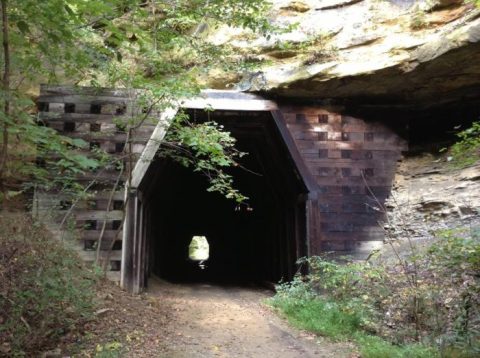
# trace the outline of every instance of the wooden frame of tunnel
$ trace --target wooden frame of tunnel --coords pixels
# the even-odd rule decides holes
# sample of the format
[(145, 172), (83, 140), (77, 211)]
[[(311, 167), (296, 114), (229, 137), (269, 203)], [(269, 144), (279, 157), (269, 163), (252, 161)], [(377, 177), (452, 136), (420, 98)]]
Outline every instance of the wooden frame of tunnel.
[[(305, 227), (300, 231), (306, 247), (304, 255), (317, 255), (327, 252), (365, 257), (383, 243), (384, 233), (378, 222), (384, 220), (383, 204), (389, 195), (397, 163), (406, 147), (406, 141), (383, 121), (371, 121), (353, 117), (314, 104), (302, 105), (284, 100), (276, 102), (254, 94), (231, 91), (206, 90), (197, 98), (178, 102), (178, 108), (170, 108), (159, 115), (157, 123), (144, 123), (129, 140), (129, 154), (128, 168), (133, 168), (130, 180), (123, 179), (129, 186), (110, 195), (112, 186), (119, 175), (114, 168), (106, 169), (99, 173), (85, 173), (77, 179), (85, 183), (95, 180), (100, 183), (94, 197), (78, 204), (72, 211), (76, 229), (75, 249), (86, 262), (93, 262), (103, 250), (102, 258), (110, 265), (109, 277), (120, 281), (123, 287), (132, 292), (140, 292), (146, 285), (146, 262), (148, 219), (143, 206), (145, 199), (139, 188), (177, 109), (230, 111), (235, 112), (263, 112), (271, 114), (280, 139), (294, 164), (295, 175), (299, 175), (308, 193), (301, 198)], [(90, 149), (99, 146), (103, 150), (117, 156), (124, 155), (126, 134), (116, 127), (116, 121), (135, 111), (135, 95), (138, 91), (57, 86), (42, 86), (38, 104), (40, 121), (64, 135), (82, 139), (91, 145), (82, 150), (87, 156)], [(35, 208), (48, 214), (54, 207), (62, 209), (62, 202), (70, 200), (57, 192), (37, 193)], [(59, 225), (46, 214), (43, 219), (54, 229)], [(116, 244), (113, 253), (104, 251), (111, 243)], [(124, 218), (123, 232), (119, 229)], [(99, 242), (102, 235), (105, 242)]]
[[(139, 293), (146, 285), (147, 279), (147, 269), (146, 265), (147, 247), (145, 229), (145, 219), (142, 192), (138, 189), (168, 129), (168, 125), (177, 113), (177, 109), (169, 109), (162, 114), (154, 131), (132, 173), (131, 186), (126, 191), (127, 198), (126, 215), (124, 226), (121, 278), (121, 286), (130, 292)], [(183, 109), (202, 109), (236, 111), (265, 111), (271, 114), (299, 174), (309, 193), (304, 199), (302, 204), (308, 208), (315, 196), (317, 186), (314, 179), (309, 173), (295, 145), (292, 137), (286, 126), (276, 103), (256, 95), (229, 91), (210, 91), (202, 92), (203, 97), (185, 101), (180, 104)], [(308, 224), (304, 236), (305, 245), (308, 249), (309, 229)]]

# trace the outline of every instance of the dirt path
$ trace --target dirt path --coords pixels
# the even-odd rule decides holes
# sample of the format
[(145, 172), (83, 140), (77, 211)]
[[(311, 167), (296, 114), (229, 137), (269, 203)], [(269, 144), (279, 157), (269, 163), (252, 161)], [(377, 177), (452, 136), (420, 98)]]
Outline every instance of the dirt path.
[(277, 358), (316, 357), (351, 357), (351, 348), (344, 344), (335, 344), (323, 341), (319, 343), (319, 338), (293, 329), (261, 303), (272, 293), (264, 289), (217, 286), (205, 284), (173, 284), (151, 279), (148, 295), (151, 300), (159, 300), (164, 307), (169, 307), (169, 318), (164, 322), (161, 349), (155, 353), (151, 344), (147, 349), (150, 353), (135, 350), (130, 352), (137, 357), (151, 356), (179, 358), (184, 357), (273, 357)]
[(359, 357), (353, 352), (353, 347), (346, 343), (333, 343), (318, 337), (292, 328), (262, 302), (274, 293), (267, 290), (253, 287), (223, 286), (203, 284), (174, 284), (150, 278), (148, 292), (138, 295), (130, 295), (111, 283), (106, 282), (98, 288), (98, 309), (96, 318), (85, 325), (83, 335), (67, 334), (58, 349), (62, 352), (61, 356), (82, 357), (174, 358), (304, 358), (313, 357), (344, 358)]

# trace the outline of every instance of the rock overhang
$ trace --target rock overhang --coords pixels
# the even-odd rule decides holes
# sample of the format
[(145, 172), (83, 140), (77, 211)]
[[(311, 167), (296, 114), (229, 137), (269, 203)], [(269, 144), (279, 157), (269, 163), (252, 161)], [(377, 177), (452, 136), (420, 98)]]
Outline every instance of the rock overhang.
[[(245, 73), (236, 86), (241, 90), (261, 93), (266, 96), (277, 97), (291, 101), (341, 105), (348, 111), (356, 111), (363, 114), (375, 113), (389, 107), (402, 112), (422, 112), (437, 108), (478, 105), (480, 101), (480, 10), (471, 5), (455, 2), (428, 3), (424, 2), (376, 2), (365, 0), (349, 2), (275, 1), (271, 16), (276, 24), (298, 24), (292, 31), (268, 38), (257, 38), (237, 32), (230, 38), (214, 35), (216, 43), (227, 43), (239, 53), (259, 60), (259, 67), (254, 71)], [(222, 81), (216, 78), (212, 80), (218, 85)]]

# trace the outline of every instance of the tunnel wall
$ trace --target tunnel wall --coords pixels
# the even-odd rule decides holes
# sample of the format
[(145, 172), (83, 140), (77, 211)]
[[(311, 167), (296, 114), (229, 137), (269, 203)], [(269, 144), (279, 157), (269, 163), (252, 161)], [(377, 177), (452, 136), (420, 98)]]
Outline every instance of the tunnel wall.
[(331, 112), (319, 107), (280, 107), (280, 112), (309, 175), (313, 177), (316, 184), (307, 206), (310, 255), (317, 255), (326, 251), (349, 254), (361, 257), (382, 244), (384, 237), (383, 227), (378, 223), (384, 220), (384, 213), (381, 208), (390, 192), (398, 161), (402, 152), (407, 149), (407, 143), (392, 129), (380, 122), (369, 122), (356, 118)]

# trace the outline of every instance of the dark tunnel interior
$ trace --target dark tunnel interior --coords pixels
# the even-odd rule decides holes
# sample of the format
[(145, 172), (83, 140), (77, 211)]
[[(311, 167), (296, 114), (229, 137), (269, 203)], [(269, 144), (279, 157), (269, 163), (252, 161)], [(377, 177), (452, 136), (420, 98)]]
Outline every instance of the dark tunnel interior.
[[(214, 120), (223, 125), (237, 140), (237, 148), (249, 154), (240, 159), (242, 168), (233, 168), (228, 171), (234, 178), (234, 186), (249, 198), (248, 205), (239, 205), (217, 193), (207, 192), (208, 183), (205, 177), (169, 159), (158, 158), (151, 164), (141, 189), (146, 202), (149, 219), (147, 252), (149, 273), (174, 282), (255, 283), (274, 282), (292, 277), (296, 270), (295, 261), (306, 254), (305, 209), (305, 186), (293, 162), (270, 113), (215, 112), (208, 114), (200, 111), (190, 115), (197, 121)], [(207, 236), (211, 255), (202, 268), (197, 261), (190, 260), (188, 256), (189, 243), (194, 235)]]

